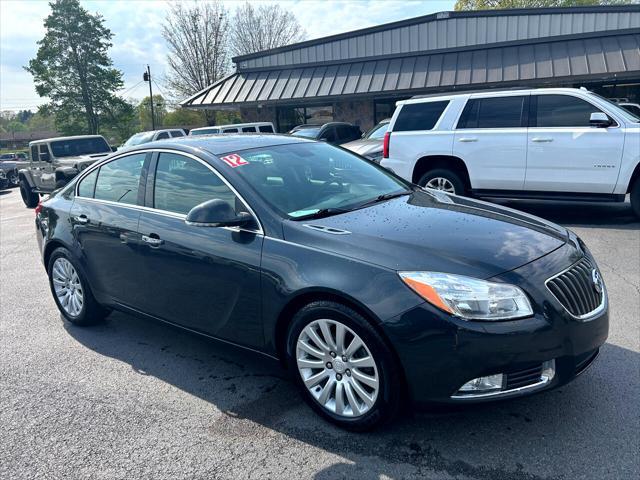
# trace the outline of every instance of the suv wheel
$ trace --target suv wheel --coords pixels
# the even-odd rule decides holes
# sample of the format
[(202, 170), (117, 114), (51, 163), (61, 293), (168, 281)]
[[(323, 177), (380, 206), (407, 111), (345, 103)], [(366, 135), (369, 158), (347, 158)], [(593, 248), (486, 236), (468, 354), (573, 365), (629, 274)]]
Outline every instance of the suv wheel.
[(108, 315), (109, 311), (104, 308), (97, 303), (84, 276), (81, 272), (71, 254), (67, 249), (60, 247), (53, 252), (48, 263), (48, 271), (50, 288), (59, 310), (66, 320), (77, 325), (88, 325), (98, 323)]
[(636, 216), (640, 217), (640, 176), (635, 181), (631, 189), (630, 194), (631, 205), (634, 212)]
[(458, 195), (465, 195), (465, 188), (463, 180), (453, 171), (446, 169), (435, 169), (427, 172), (419, 179), (418, 184), (423, 187), (439, 190)]
[(34, 208), (38, 205), (39, 199), (39, 195), (33, 191), (25, 181), (20, 181), (20, 192), (24, 203), (27, 208)]
[(359, 431), (368, 430), (393, 418), (398, 411), (402, 397), (402, 382), (396, 360), (384, 341), (366, 319), (348, 307), (334, 302), (320, 301), (307, 305), (295, 315), (289, 330), (287, 348), (287, 363), (306, 401), (316, 413), (333, 423), (350, 430)]

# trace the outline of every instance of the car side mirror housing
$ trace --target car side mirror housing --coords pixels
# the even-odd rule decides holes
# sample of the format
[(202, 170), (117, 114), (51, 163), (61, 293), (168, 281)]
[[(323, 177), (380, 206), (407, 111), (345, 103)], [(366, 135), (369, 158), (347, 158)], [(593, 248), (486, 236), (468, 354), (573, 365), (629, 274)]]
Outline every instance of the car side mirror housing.
[(252, 223), (253, 218), (248, 212), (241, 212), (237, 214), (231, 206), (225, 201), (218, 199), (212, 199), (195, 206), (188, 213), (186, 217), (185, 222), (189, 225), (207, 227), (223, 227), (244, 226)]
[(606, 128), (612, 125), (611, 121), (605, 113), (601, 112), (595, 112), (590, 114), (590, 125), (599, 128)]

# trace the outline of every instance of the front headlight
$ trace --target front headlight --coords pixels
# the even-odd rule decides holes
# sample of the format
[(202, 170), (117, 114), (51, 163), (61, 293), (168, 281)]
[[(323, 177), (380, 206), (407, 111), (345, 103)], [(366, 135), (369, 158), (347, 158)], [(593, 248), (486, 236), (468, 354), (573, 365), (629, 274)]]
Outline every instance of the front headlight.
[(488, 321), (513, 319), (531, 316), (533, 312), (529, 300), (524, 292), (518, 287), (514, 285), (490, 282), (464, 276), (434, 272), (399, 272), (400, 277), (410, 288), (427, 301), (441, 310), (466, 320), (483, 320)]

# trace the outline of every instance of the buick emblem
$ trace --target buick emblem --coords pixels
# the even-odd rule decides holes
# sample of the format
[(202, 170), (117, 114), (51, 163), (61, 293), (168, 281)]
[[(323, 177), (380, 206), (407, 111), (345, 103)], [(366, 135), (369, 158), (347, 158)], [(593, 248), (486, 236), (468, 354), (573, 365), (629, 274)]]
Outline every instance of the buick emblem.
[(596, 269), (592, 269), (592, 280), (594, 289), (597, 293), (601, 293), (602, 291), (602, 280), (599, 273)]

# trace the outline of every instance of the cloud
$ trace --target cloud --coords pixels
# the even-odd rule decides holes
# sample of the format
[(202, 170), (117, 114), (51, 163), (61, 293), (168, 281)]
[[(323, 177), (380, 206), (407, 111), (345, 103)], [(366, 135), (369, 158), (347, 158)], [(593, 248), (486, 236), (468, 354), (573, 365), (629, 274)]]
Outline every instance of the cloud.
[[(94, 0), (81, 0), (84, 7), (92, 13), (99, 13), (104, 17), (106, 25), (114, 35), (112, 48), (110, 52), (115, 67), (123, 72), (125, 96), (140, 99), (148, 94), (147, 84), (137, 85), (147, 64), (151, 65), (152, 73), (159, 84), (166, 73), (166, 46), (161, 34), (162, 25), (172, 3), (164, 0), (120, 0), (116, 1)], [(0, 109), (34, 108), (43, 102), (35, 92), (31, 75), (22, 69), (37, 52), (37, 43), (45, 34), (43, 23), (50, 10), (47, 0), (0, 0), (0, 71), (2, 78), (0, 85)], [(454, 0), (405, 1), (353, 0), (284, 0), (276, 3), (295, 14), (307, 32), (309, 39), (321, 37), (427, 14), (453, 8)], [(225, 0), (224, 4), (232, 13), (242, 2)]]

